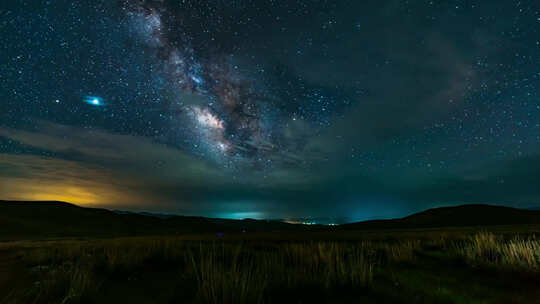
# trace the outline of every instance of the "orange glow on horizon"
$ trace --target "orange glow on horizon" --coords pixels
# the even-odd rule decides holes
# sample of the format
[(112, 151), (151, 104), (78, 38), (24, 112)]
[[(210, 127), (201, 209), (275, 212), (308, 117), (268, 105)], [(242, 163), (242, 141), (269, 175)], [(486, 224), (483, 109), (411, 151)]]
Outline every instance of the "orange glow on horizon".
[[(103, 203), (103, 192), (99, 195), (87, 187), (76, 185), (41, 184), (26, 180), (14, 180), (16, 179), (10, 181), (6, 188), (10, 190), (7, 199), (10, 200), (33, 201), (62, 201), (84, 206), (93, 205)], [(106, 196), (110, 196), (107, 193)]]
[(90, 205), (99, 203), (98, 196), (91, 192), (85, 189), (73, 186), (55, 186), (51, 187), (48, 187), (36, 193), (29, 193), (27, 200), (46, 201), (52, 201), (50, 200), (68, 202), (80, 205)]

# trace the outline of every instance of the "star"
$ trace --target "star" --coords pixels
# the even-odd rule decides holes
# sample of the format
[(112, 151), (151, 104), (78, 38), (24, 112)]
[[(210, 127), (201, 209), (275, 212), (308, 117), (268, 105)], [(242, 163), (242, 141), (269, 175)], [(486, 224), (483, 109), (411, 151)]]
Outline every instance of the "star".
[(88, 104), (94, 106), (102, 106), (104, 105), (103, 100), (102, 98), (94, 96), (86, 96), (84, 100), (83, 101)]
[(221, 142), (218, 144), (218, 148), (219, 147), (221, 151), (226, 151), (228, 148), (227, 144)]

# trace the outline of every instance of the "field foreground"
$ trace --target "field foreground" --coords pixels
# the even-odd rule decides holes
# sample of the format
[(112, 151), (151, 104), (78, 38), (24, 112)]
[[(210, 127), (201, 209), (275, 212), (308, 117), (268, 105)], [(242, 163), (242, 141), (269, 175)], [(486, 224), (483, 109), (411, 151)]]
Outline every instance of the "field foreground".
[(333, 241), (307, 234), (303, 240), (296, 236), (292, 240), (238, 236), (189, 238), (171, 237), (142, 237), (84, 240), (22, 241), (0, 243), (0, 303), (540, 303), (540, 240), (536, 239), (534, 229), (497, 230), (493, 232), (451, 231), (435, 230), (414, 232), (374, 233), (357, 233), (366, 237)]

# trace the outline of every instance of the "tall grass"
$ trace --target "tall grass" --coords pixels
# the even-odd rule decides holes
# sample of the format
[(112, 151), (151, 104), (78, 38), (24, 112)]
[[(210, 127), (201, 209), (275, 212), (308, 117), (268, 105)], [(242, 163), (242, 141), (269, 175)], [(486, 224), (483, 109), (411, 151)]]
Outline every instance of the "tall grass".
[(371, 284), (378, 259), (375, 246), (369, 242), (357, 243), (311, 242), (273, 244), (267, 243), (185, 242), (171, 239), (130, 239), (108, 240), (83, 244), (56, 244), (28, 251), (25, 259), (33, 269), (37, 269), (39, 273), (37, 284), (33, 294), (35, 303), (52, 302), (46, 299), (57, 298), (59, 303), (74, 303), (85, 297), (92, 297), (107, 278), (128, 276), (144, 265), (164, 265), (168, 268), (176, 268), (182, 275), (192, 278), (196, 285), (195, 298), (204, 303), (262, 303), (269, 294), (269, 290), (284, 289), (292, 289), (302, 286), (315, 286), (321, 290), (345, 286), (366, 288)]
[(418, 250), (420, 246), (420, 241), (416, 240), (405, 240), (407, 241), (402, 241), (395, 244), (391, 244), (384, 246), (386, 247), (387, 255), (390, 261), (399, 262), (412, 262), (416, 260), (415, 250)]
[(514, 237), (513, 239), (507, 240), (488, 232), (481, 232), (472, 236), (463, 246), (458, 249), (459, 254), (463, 257), (470, 263), (474, 265), (482, 265), (503, 267), (508, 269), (532, 271), (536, 272), (540, 271), (540, 242), (534, 236), (527, 238)]
[[(321, 284), (328, 288), (345, 285), (360, 286), (367, 286), (372, 282), (374, 268), (378, 261), (375, 255), (375, 251), (371, 243), (347, 244), (331, 242), (320, 242), (316, 243), (309, 243), (289, 244), (283, 247), (282, 265), (292, 271), (287, 272), (289, 282), (295, 283), (304, 280), (304, 283), (310, 283)], [(311, 279), (311, 282), (305, 282), (307, 278)]]
[(77, 242), (56, 242), (43, 244), (34, 248), (24, 248), (24, 260), (34, 274), (35, 284), (21, 297), (22, 301), (9, 301), (9, 303), (75, 303), (90, 302), (99, 294), (103, 286), (115, 280), (122, 280), (159, 268), (177, 273), (180, 278), (177, 289), (189, 294), (189, 299), (202, 303), (257, 303), (274, 302), (273, 293), (277, 291), (314, 290), (322, 294), (329, 294), (336, 290), (366, 290), (374, 287), (375, 274), (387, 267), (399, 267), (402, 262), (406, 268), (418, 262), (419, 253), (426, 248), (436, 248), (449, 255), (452, 248), (471, 265), (488, 265), (536, 272), (540, 271), (540, 242), (533, 237), (505, 239), (490, 233), (477, 233), (463, 240), (449, 241), (443, 238), (420, 241), (407, 239), (401, 240), (346, 242), (308, 241), (302, 242), (266, 242), (184, 241), (173, 238), (131, 238)]
[(90, 300), (98, 291), (100, 283), (96, 278), (92, 270), (84, 266), (67, 263), (56, 267), (43, 267), (35, 268), (37, 280), (34, 282), (34, 286), (19, 297), (20, 301), (13, 301), (13, 303), (60, 303), (64, 304), (73, 303), (79, 303)]
[(322, 289), (329, 289), (339, 286), (345, 286), (366, 287), (372, 282), (375, 263), (369, 253), (369, 247), (364, 244), (353, 246), (335, 243), (294, 243), (281, 245), (275, 250), (254, 250), (241, 244), (237, 245), (224, 244), (208, 246), (201, 246), (195, 250), (189, 250), (187, 256), (195, 273), (199, 288), (199, 296), (202, 302), (209, 303), (262, 303), (265, 295), (269, 289), (289, 289), (301, 286), (318, 286)]
[(223, 244), (220, 249), (214, 245), (211, 249), (200, 247), (197, 252), (190, 250), (186, 253), (186, 258), (190, 263), (191, 270), (195, 275), (198, 285), (198, 296), (201, 301), (207, 303), (261, 303), (264, 289), (267, 283), (266, 275), (261, 268), (257, 266), (251, 256), (247, 257), (241, 258), (242, 247), (239, 245), (228, 248)]

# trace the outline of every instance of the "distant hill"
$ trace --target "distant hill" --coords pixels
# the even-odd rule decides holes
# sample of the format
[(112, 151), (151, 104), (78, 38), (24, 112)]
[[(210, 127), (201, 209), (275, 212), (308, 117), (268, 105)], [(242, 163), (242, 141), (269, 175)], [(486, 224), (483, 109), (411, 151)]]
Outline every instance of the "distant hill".
[(453, 227), (478, 226), (508, 225), (525, 224), (540, 224), (540, 211), (534, 210), (527, 210), (501, 206), (485, 205), (477, 204), (449, 207), (443, 207), (430, 209), (400, 219), (382, 220), (374, 220), (340, 225), (339, 229), (353, 230), (380, 229), (401, 229), (424, 228)]
[(540, 224), (540, 211), (519, 209), (507, 207), (486, 205), (466, 205), (451, 207), (434, 208), (399, 219), (366, 221), (329, 227), (321, 225), (295, 225), (278, 221), (256, 220), (249, 219), (241, 220), (220, 219), (188, 216), (177, 216), (117, 211), (111, 211), (104, 209), (86, 208), (63, 202), (26, 202), (0, 201), (0, 240), (31, 239), (66, 237), (112, 237), (119, 236), (204, 234), (252, 232), (284, 232), (353, 230), (378, 230), (480, 226), (531, 224)]
[(29, 238), (68, 237), (98, 237), (142, 235), (153, 235), (199, 233), (208, 233), (254, 231), (286, 231), (303, 229), (302, 225), (293, 225), (277, 221), (241, 220), (216, 219), (200, 217), (172, 216), (164, 218), (128, 212), (115, 212), (104, 209), (86, 208), (63, 202), (51, 201), (30, 202), (10, 201), (0, 201), (0, 240)]
[(111, 210), (114, 212), (120, 214), (137, 215), (141, 215), (159, 218), (164, 219), (170, 218), (175, 216), (177, 215), (169, 214), (156, 213), (146, 212), (136, 212), (132, 211), (116, 210)]

